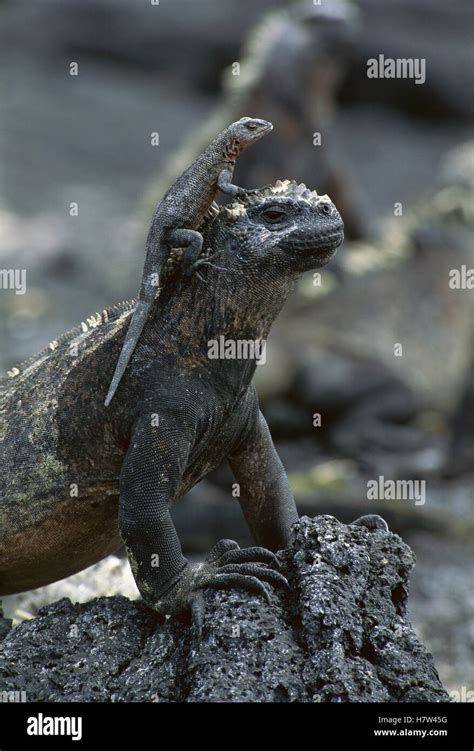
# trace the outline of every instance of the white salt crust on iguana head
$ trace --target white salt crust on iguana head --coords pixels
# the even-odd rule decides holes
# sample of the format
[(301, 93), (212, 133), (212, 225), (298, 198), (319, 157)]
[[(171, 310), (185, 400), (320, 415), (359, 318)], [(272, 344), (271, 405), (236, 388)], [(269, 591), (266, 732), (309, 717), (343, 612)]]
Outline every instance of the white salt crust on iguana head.
[(328, 195), (319, 195), (317, 191), (308, 189), (305, 184), (290, 180), (277, 180), (274, 185), (249, 193), (245, 196), (234, 201), (224, 208), (229, 216), (237, 217), (243, 215), (250, 206), (262, 203), (262, 199), (274, 197), (283, 197), (293, 198), (299, 201), (305, 201), (310, 205), (314, 206), (322, 202), (332, 202)]

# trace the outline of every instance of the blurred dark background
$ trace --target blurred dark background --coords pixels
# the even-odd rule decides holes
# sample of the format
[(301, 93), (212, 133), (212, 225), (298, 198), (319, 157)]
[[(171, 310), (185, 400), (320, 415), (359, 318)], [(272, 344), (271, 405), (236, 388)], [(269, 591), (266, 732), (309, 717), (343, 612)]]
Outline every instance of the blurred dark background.
[[(235, 174), (236, 183), (251, 187), (290, 177), (331, 195), (344, 216), (348, 238), (333, 267), (324, 272), (322, 291), (303, 280), (273, 333), (268, 348), (268, 364), (259, 369), (257, 380), (263, 408), (304, 514), (330, 513), (346, 521), (376, 509), (410, 543), (418, 556), (410, 601), (414, 623), (433, 654), (448, 690), (471, 689), (474, 660), (474, 593), (472, 587), (473, 473), (472, 290), (448, 297), (447, 270), (462, 263), (474, 267), (474, 193), (474, 148), (469, 143), (474, 117), (474, 6), (467, 0), (383, 0), (280, 2), (238, 0), (161, 0), (158, 6), (126, 0), (43, 0), (39, 3), (0, 1), (0, 267), (27, 269), (27, 294), (0, 291), (1, 369), (11, 367), (93, 312), (136, 294), (143, 264), (143, 244), (154, 205), (171, 182), (223, 126), (244, 115), (269, 118), (275, 132), (242, 157)], [(221, 536), (248, 541), (238, 507), (230, 498), (231, 477), (224, 466), (179, 504), (175, 513), (186, 552), (198, 556)], [(371, 502), (366, 500), (366, 480), (379, 476), (426, 480), (426, 504), (406, 500)], [(426, 82), (367, 78), (367, 59), (377, 56), (426, 59)], [(109, 562), (110, 583), (90, 572), (77, 584), (76, 599), (123, 586), (121, 565)], [(7, 600), (10, 613), (34, 612), (38, 605), (72, 589), (65, 587)], [(393, 356), (393, 343), (401, 341), (407, 354), (398, 361)], [(314, 412), (322, 413), (324, 431), (311, 427)], [(69, 203), (78, 202), (79, 216), (70, 217)], [(159, 132), (160, 146), (149, 143), (152, 132)], [(403, 205), (403, 217), (394, 218), (394, 205)], [(69, 75), (70, 63), (78, 62), (78, 76)], [(313, 146), (313, 133), (321, 133), (321, 146)], [(240, 76), (228, 68), (238, 61)]]

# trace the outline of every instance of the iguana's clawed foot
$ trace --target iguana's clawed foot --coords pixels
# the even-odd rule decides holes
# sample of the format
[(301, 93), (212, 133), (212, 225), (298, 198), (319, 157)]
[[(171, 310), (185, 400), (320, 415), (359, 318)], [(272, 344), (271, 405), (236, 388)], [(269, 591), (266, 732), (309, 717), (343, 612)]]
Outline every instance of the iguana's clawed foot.
[(288, 588), (288, 583), (285, 577), (277, 570), (279, 563), (275, 555), (265, 548), (257, 547), (241, 549), (234, 540), (222, 540), (213, 547), (203, 564), (192, 567), (188, 566), (174, 586), (155, 606), (162, 613), (176, 613), (187, 609), (191, 610), (193, 629), (196, 635), (200, 637), (205, 613), (205, 605), (202, 592), (204, 588), (221, 589), (237, 588), (264, 597), (266, 601), (270, 601), (269, 585)]
[(356, 526), (364, 526), (371, 531), (373, 531), (377, 529), (381, 529), (385, 531), (390, 531), (387, 523), (380, 515), (374, 514), (369, 514), (360, 517), (350, 524)]

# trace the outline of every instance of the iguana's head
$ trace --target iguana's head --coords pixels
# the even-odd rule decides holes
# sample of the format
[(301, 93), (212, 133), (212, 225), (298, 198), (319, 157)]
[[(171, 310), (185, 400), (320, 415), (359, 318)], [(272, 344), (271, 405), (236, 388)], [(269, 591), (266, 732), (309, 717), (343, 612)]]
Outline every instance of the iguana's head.
[(277, 181), (276, 185), (251, 194), (221, 209), (220, 214), (212, 223), (204, 247), (208, 246), (217, 252), (215, 263), (221, 267), (229, 269), (229, 273), (257, 269), (264, 275), (268, 274), (295, 277), (305, 271), (323, 266), (331, 259), (344, 238), (344, 227), (340, 214), (327, 195), (319, 195), (302, 184), (288, 181)]
[(206, 343), (222, 335), (231, 339), (265, 339), (273, 322), (285, 303), (294, 281), (301, 273), (324, 266), (332, 257), (343, 240), (343, 222), (336, 208), (327, 196), (321, 196), (294, 182), (278, 181), (274, 186), (255, 192), (224, 207), (214, 208), (201, 228), (204, 240), (202, 257), (209, 262), (201, 265), (191, 279), (183, 279), (180, 269), (181, 250), (173, 252), (150, 329), (159, 332), (162, 349), (168, 339), (176, 344), (176, 329), (181, 332), (183, 359), (194, 362), (189, 353), (194, 351), (197, 362), (206, 348)]
[(241, 119), (231, 124), (220, 136), (224, 142), (224, 150), (227, 156), (233, 160), (245, 149), (268, 133), (273, 129), (273, 124), (265, 120), (247, 117), (242, 117)]

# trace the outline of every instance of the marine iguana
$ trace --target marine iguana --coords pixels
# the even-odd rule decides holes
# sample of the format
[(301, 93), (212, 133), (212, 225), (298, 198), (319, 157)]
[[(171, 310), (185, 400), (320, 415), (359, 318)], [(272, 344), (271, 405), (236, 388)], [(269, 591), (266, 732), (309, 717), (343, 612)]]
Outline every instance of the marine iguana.
[[(259, 406), (252, 378), (257, 365), (257, 356), (212, 359), (208, 348), (215, 340), (235, 343), (264, 341), (296, 278), (304, 271), (325, 266), (343, 240), (343, 222), (331, 200), (288, 180), (251, 195), (242, 196), (205, 222), (203, 256), (212, 260), (206, 285), (195, 274), (185, 281), (173, 258), (169, 259), (162, 289), (154, 303), (114, 403), (106, 410), (102, 397), (136, 303), (132, 300), (91, 317), (24, 364), (8, 372), (0, 401), (2, 457), (0, 516), (0, 595), (23, 591), (63, 578), (98, 561), (125, 543), (136, 582), (144, 599), (161, 614), (176, 613), (191, 607), (195, 624), (203, 623), (202, 589), (238, 587), (268, 596), (265, 582), (283, 586), (287, 580), (274, 567), (276, 550), (287, 544), (291, 526), (299, 518), (287, 479)], [(240, 505), (258, 546), (241, 550), (235, 541), (218, 542), (203, 565), (191, 566), (183, 555), (168, 507), (227, 457), (240, 488)]]
[(244, 150), (272, 130), (273, 125), (265, 120), (243, 117), (220, 132), (188, 168), (174, 182), (156, 208), (147, 238), (144, 270), (138, 299), (105, 402), (108, 407), (116, 391), (144, 326), (157, 291), (159, 275), (172, 247), (187, 247), (188, 251), (185, 257), (183, 271), (186, 277), (200, 265), (210, 263), (204, 259), (199, 259), (202, 243), (202, 236), (198, 230), (203, 220), (219, 190), (233, 197), (245, 195), (246, 190), (231, 183), (236, 158)]

